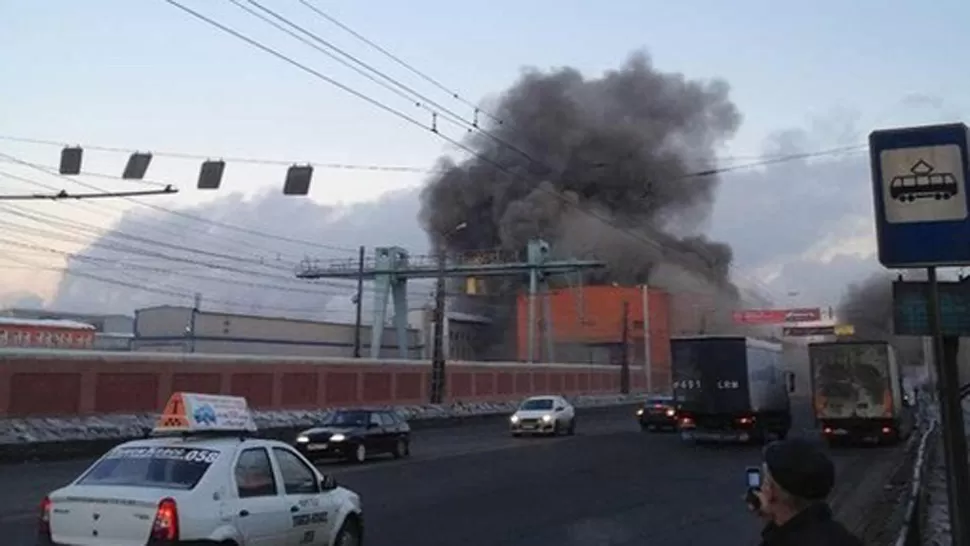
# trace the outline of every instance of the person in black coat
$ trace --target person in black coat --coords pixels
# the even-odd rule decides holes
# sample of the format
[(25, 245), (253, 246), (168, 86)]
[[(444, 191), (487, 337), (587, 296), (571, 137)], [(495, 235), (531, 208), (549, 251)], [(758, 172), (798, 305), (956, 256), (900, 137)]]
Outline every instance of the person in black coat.
[(840, 523), (834, 520), (832, 512), (826, 501), (835, 484), (835, 470), (833, 462), (815, 444), (797, 438), (771, 443), (765, 448), (762, 469), (762, 483), (760, 489), (752, 491), (753, 497), (749, 501), (749, 507), (767, 521), (762, 533), (762, 546), (863, 546), (862, 541), (853, 535)]

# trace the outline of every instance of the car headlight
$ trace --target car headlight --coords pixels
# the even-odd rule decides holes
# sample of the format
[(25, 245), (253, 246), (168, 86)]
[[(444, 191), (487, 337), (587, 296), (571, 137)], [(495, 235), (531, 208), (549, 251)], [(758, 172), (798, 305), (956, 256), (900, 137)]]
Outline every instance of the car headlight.
[(303, 435), (296, 437), (296, 442), (299, 443), (308, 443), (310, 439), (306, 436), (301, 436)]
[(669, 409), (666, 411), (666, 415), (670, 417), (672, 417), (675, 415), (676, 411), (672, 409)]
[(552, 416), (547, 414), (542, 416), (542, 421), (547, 423), (551, 421), (552, 421)]
[(519, 421), (519, 417), (517, 415), (513, 415), (509, 418), (512, 423), (516, 423)]
[(331, 436), (330, 441), (335, 442), (340, 442), (345, 440), (346, 436), (343, 434), (338, 433)]
[(636, 415), (638, 416), (642, 416), (644, 412), (645, 411), (641, 408), (636, 411)]

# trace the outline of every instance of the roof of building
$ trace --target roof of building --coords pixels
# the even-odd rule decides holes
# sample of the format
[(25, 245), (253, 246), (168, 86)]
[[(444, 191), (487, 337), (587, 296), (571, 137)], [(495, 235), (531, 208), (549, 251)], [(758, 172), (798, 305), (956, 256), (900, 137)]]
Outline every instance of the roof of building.
[(64, 319), (93, 319), (120, 318), (133, 320), (133, 316), (122, 314), (106, 314), (90, 313), (72, 312), (42, 309), (18, 308), (7, 308), (0, 310), (0, 316), (19, 318), (27, 318)]
[(20, 326), (43, 327), (64, 328), (90, 330), (96, 330), (93, 325), (78, 321), (55, 319), (26, 319), (7, 317), (0, 317), (0, 326)]

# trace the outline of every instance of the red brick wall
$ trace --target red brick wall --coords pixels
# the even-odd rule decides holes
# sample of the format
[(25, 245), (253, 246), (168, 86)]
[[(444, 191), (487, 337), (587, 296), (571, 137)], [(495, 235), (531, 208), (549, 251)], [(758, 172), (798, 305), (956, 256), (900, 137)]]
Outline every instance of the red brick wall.
[[(173, 391), (197, 392), (245, 396), (252, 407), (259, 409), (305, 409), (338, 406), (377, 405), (413, 405), (427, 403), (430, 371), (429, 364), (412, 361), (379, 361), (343, 359), (266, 358), (262, 357), (78, 351), (4, 351), (0, 351), (0, 417), (61, 416), (109, 413), (137, 413), (159, 411)], [(570, 395), (619, 393), (620, 379), (618, 367), (574, 365), (527, 365), (519, 363), (485, 363), (449, 362), (446, 386), (449, 401), (497, 401), (550, 392)], [(634, 391), (644, 388), (643, 370), (631, 368), (631, 386)]]

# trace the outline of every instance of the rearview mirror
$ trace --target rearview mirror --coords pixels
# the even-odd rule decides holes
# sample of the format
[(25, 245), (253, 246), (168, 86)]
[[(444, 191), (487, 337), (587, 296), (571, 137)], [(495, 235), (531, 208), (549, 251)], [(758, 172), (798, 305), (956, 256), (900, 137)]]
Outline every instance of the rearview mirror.
[(324, 475), (320, 483), (320, 487), (322, 491), (329, 491), (333, 490), (337, 488), (337, 482), (335, 478), (331, 475)]
[(555, 412), (560, 412), (564, 411), (565, 408), (561, 406), (559, 406), (555, 408)]
[(379, 425), (376, 423), (368, 423), (367, 427), (368, 429), (377, 428)]

